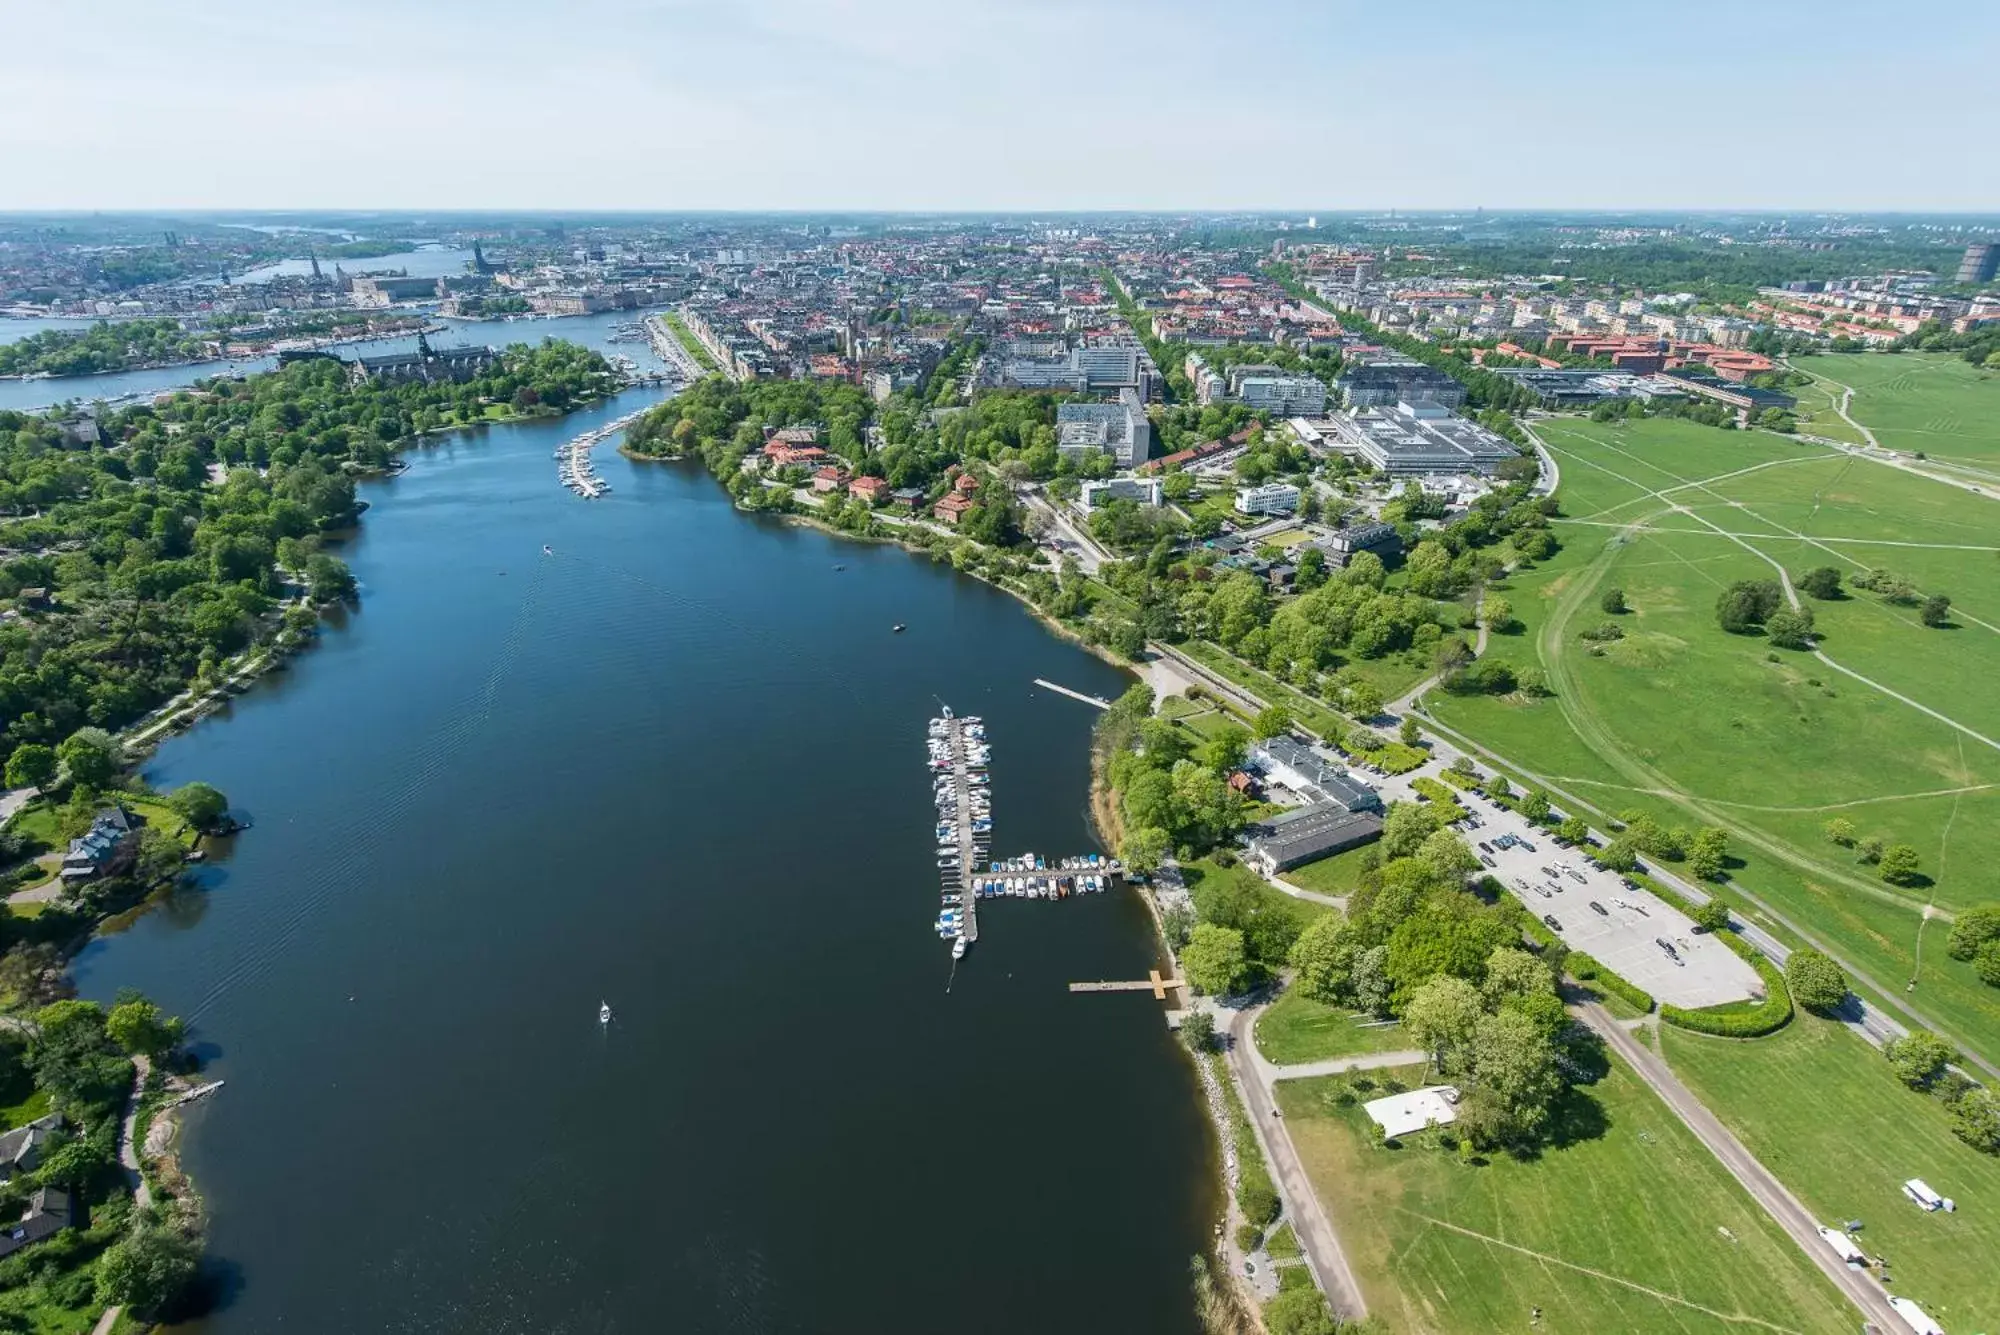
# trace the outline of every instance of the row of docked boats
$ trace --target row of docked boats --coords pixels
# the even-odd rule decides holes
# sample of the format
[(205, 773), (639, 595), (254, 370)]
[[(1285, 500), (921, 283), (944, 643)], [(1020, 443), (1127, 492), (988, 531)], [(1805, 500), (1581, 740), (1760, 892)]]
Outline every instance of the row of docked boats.
[(974, 881), (974, 893), (977, 898), (998, 898), (1061, 899), (1081, 894), (1102, 892), (1110, 887), (1110, 876), (1089, 874), (1085, 875), (1038, 877), (983, 878)]
[(934, 801), (938, 812), (935, 832), (941, 887), (941, 909), (935, 926), (940, 937), (951, 940), (953, 959), (962, 959), (976, 933), (966, 876), (976, 871), (990, 843), (991, 811), (986, 764), (990, 756), (982, 721), (976, 717), (955, 718), (947, 706), (942, 716), (930, 721), (927, 743), (930, 767), (934, 775)]
[(643, 413), (643, 409), (626, 414), (557, 447), (553, 455), (558, 464), (558, 479), (565, 488), (586, 499), (594, 499), (611, 492), (611, 486), (595, 473), (590, 453), (595, 446), (627, 427)]

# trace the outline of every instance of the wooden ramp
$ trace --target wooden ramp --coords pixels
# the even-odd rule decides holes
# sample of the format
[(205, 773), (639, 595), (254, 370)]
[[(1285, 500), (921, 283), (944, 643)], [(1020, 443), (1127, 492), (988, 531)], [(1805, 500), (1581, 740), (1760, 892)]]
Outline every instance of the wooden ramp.
[(1151, 991), (1158, 1000), (1166, 1000), (1168, 989), (1179, 989), (1185, 986), (1182, 980), (1162, 977), (1158, 970), (1152, 970), (1148, 980), (1130, 980), (1074, 982), (1068, 985), (1071, 993)]

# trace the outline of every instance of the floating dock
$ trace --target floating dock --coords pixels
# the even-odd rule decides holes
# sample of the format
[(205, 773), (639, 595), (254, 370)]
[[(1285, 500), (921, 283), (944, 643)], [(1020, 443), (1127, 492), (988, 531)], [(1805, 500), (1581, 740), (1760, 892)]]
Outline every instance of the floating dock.
[(610, 486), (595, 474), (589, 452), (598, 444), (627, 427), (648, 409), (640, 409), (625, 415), (559, 446), (553, 455), (558, 463), (558, 479), (561, 484), (584, 499), (596, 499), (610, 491)]
[[(998, 898), (1062, 899), (1109, 890), (1125, 872), (1119, 860), (1095, 853), (1053, 858), (1030, 854), (999, 860), (987, 858), (992, 822), (987, 767), (990, 754), (982, 719), (956, 716), (947, 708), (941, 717), (930, 720), (928, 746), (937, 810), (937, 854), (942, 884), (942, 906), (936, 926), (941, 937), (969, 946), (978, 940), (978, 900)], [(955, 943), (954, 954), (964, 953)]]

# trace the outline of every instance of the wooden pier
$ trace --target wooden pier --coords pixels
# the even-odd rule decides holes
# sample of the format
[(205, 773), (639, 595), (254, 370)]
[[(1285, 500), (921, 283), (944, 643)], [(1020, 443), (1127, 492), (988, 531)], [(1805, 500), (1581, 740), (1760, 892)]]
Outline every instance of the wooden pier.
[(1147, 980), (1133, 980), (1074, 982), (1070, 984), (1068, 990), (1073, 993), (1135, 992), (1150, 991), (1157, 1000), (1165, 1000), (1169, 990), (1180, 989), (1186, 986), (1183, 980), (1163, 977), (1156, 968)]

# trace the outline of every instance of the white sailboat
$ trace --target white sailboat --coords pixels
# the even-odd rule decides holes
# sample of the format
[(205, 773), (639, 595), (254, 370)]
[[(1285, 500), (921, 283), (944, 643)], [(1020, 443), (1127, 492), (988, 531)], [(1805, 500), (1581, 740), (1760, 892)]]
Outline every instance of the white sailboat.
[(962, 934), (955, 938), (951, 953), (954, 960), (961, 960), (965, 955), (968, 948), (968, 941)]
[(601, 1001), (598, 1016), (601, 1025), (607, 1025), (611, 1022), (612, 1016), (612, 1011), (607, 1002)]

